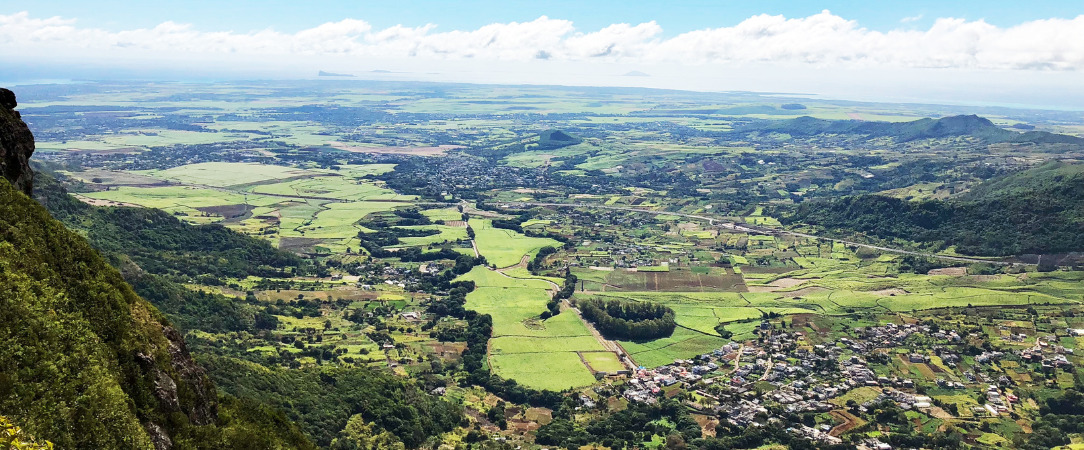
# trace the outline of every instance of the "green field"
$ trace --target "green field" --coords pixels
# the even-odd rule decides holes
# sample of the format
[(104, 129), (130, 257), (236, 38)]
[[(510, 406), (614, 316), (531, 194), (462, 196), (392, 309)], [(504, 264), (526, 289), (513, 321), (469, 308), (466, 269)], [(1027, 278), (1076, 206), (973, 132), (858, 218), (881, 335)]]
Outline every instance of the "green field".
[(539, 249), (546, 246), (560, 247), (560, 242), (547, 238), (537, 238), (525, 236), (512, 230), (497, 228), (492, 227), (490, 219), (472, 219), (470, 223), (475, 233), (475, 240), (480, 254), (486, 257), (487, 261), (499, 268), (512, 266), (520, 263), (523, 257), (533, 258)]
[(534, 388), (560, 390), (592, 384), (596, 380), (576, 352), (591, 352), (604, 350), (574, 313), (566, 311), (545, 321), (538, 320), (538, 316), (544, 311), (551, 296), (548, 290), (553, 285), (543, 280), (509, 278), (497, 272), (479, 266), (456, 280), (473, 280), (477, 288), (467, 296), (466, 308), (493, 317), (493, 331), (490, 343), (490, 360), (495, 373)]
[(256, 193), (315, 198), (351, 201), (370, 200), (403, 201), (414, 200), (414, 196), (399, 195), (388, 189), (380, 187), (371, 183), (338, 176), (317, 176), (309, 178), (279, 183), (260, 185), (253, 187), (250, 191)]
[(588, 363), (594, 370), (599, 371), (613, 373), (626, 369), (624, 365), (620, 362), (615, 354), (611, 352), (587, 352), (585, 353), (581, 353), (582, 358), (588, 362)]
[(224, 187), (298, 177), (314, 176), (316, 172), (284, 166), (249, 163), (238, 163), (212, 162), (186, 165), (163, 170), (151, 170), (134, 172), (145, 175), (180, 183), (220, 187)]

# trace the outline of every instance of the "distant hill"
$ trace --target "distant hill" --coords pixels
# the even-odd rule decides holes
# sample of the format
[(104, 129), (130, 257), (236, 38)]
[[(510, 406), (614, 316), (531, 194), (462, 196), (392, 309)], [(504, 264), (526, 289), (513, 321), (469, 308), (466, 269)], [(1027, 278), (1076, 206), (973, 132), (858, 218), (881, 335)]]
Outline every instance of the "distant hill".
[(355, 75), (330, 72), (326, 72), (326, 71), (321, 70), (318, 72), (318, 76), (323, 77), (355, 77)]
[(649, 77), (650, 75), (644, 72), (634, 70), (626, 73), (622, 76), (631, 77)]
[(1005, 142), (1042, 144), (1051, 143), (1084, 145), (1084, 138), (1039, 131), (1031, 131), (1020, 133), (1004, 129), (994, 124), (990, 120), (974, 115), (962, 115), (935, 119), (926, 118), (909, 122), (873, 122), (853, 120), (826, 120), (805, 116), (787, 120), (752, 124), (739, 130), (741, 132), (772, 132), (785, 133), (794, 136), (813, 136), (823, 134), (847, 134), (864, 135), (871, 138), (878, 137), (895, 137), (899, 142), (950, 137), (971, 136), (989, 143), (1001, 143)]
[(943, 248), (954, 246), (963, 254), (998, 256), (1026, 254), (1045, 254), (1084, 251), (1084, 165), (1072, 165), (1059, 162), (1052, 162), (1029, 170), (985, 182), (959, 198), (946, 201), (937, 200), (911, 201), (877, 195), (862, 195), (830, 200), (803, 203), (783, 222), (792, 223), (798, 222), (819, 225), (837, 233), (857, 232), (883, 239), (897, 238), (926, 243)]
[(561, 130), (548, 130), (540, 133), (537, 145), (539, 149), (555, 149), (577, 144), (581, 143), (582, 139), (567, 133)]

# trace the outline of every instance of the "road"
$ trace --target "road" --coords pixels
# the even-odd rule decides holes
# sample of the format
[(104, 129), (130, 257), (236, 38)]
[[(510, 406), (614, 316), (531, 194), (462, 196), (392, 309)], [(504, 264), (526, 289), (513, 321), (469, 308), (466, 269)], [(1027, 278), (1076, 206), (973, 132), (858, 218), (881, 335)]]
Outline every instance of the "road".
[(634, 208), (618, 207), (604, 205), (577, 203), (510, 202), (505, 204), (512, 206), (540, 206), (611, 210), (658, 215), (668, 215), (704, 221), (713, 226), (729, 230), (754, 234), (771, 235), (785, 235), (839, 243), (850, 246), (861, 247), (885, 252), (967, 263), (985, 263), (999, 265), (1032, 265), (1034, 264), (1013, 263), (976, 258), (944, 255), (912, 251), (821, 236), (787, 230), (757, 226), (757, 227), (731, 222), (723, 222), (709, 216)]

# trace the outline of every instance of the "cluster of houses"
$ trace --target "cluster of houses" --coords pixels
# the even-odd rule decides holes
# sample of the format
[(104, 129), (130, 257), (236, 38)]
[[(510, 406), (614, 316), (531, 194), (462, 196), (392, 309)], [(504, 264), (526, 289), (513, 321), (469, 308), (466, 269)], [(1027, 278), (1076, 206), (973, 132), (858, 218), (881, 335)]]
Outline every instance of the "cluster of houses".
[(1034, 346), (1020, 351), (1020, 355), (1023, 360), (1027, 362), (1039, 362), (1043, 371), (1047, 371), (1059, 368), (1067, 368), (1073, 366), (1066, 355), (1073, 355), (1075, 350), (1056, 344), (1056, 337), (1052, 336), (1037, 339)]
[[(929, 396), (916, 394), (917, 382), (907, 377), (878, 375), (864, 358), (868, 355), (887, 355), (877, 350), (905, 348), (915, 342), (908, 339), (918, 334), (953, 343), (961, 343), (965, 340), (957, 331), (944, 331), (921, 324), (890, 324), (858, 330), (858, 338), (841, 337), (834, 345), (809, 345), (801, 332), (773, 332), (769, 323), (757, 342), (731, 343), (689, 360), (677, 360), (670, 364), (652, 369), (641, 368), (633, 373), (624, 388), (623, 396), (630, 401), (653, 403), (660, 397), (692, 392), (699, 394), (697, 410), (711, 412), (735, 426), (753, 426), (771, 419), (772, 411), (784, 411), (788, 413), (824, 412), (843, 407), (829, 402), (859, 387), (876, 388), (878, 395), (860, 405), (845, 405), (863, 412), (875, 404), (887, 401), (895, 403), (905, 410), (934, 408), (935, 401)], [(990, 375), (982, 368), (1004, 358), (1006, 353), (987, 349), (973, 356), (976, 366), (963, 371), (961, 381), (945, 376), (935, 379), (940, 389), (966, 389), (977, 384), (990, 383), (983, 394), (985, 401), (971, 412), (976, 416), (995, 416), (1007, 414), (1019, 399), (1004, 387), (1014, 384), (1007, 375)], [(1024, 361), (1041, 362), (1044, 367), (1067, 367), (1072, 350), (1040, 338), (1034, 346), (1017, 352)], [(963, 356), (943, 345), (936, 345), (926, 351), (915, 350), (901, 354), (902, 363), (937, 365), (943, 368), (954, 368), (963, 363)], [(840, 442), (825, 426), (813, 427), (796, 424), (790, 431), (813, 441), (828, 444)], [(892, 448), (879, 441), (869, 440), (863, 448)]]

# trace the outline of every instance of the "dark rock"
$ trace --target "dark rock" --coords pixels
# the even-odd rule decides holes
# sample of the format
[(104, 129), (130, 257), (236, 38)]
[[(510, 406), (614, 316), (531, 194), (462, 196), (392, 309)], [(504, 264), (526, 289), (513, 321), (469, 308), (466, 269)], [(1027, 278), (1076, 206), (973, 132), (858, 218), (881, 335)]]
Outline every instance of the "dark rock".
[(17, 105), (16, 98), (14, 92), (8, 89), (4, 88), (0, 88), (0, 107), (10, 109), (14, 109)]
[(170, 450), (172, 447), (172, 442), (169, 436), (162, 427), (152, 422), (144, 423), (144, 428), (151, 440), (156, 450)]
[(164, 335), (169, 341), (169, 352), (173, 369), (179, 382), (186, 385), (191, 390), (192, 398), (191, 404), (184, 405), (186, 415), (194, 425), (208, 425), (216, 422), (218, 409), (216, 389), (203, 368), (196, 363), (190, 354), (182, 335), (174, 328), (166, 326), (163, 330)]
[(35, 149), (33, 136), (26, 123), (22, 121), (20, 115), (13, 109), (17, 104), (14, 93), (7, 89), (0, 88), (0, 173), (18, 189), (28, 195), (32, 195), (33, 181), (33, 172), (29, 165), (29, 160)]

